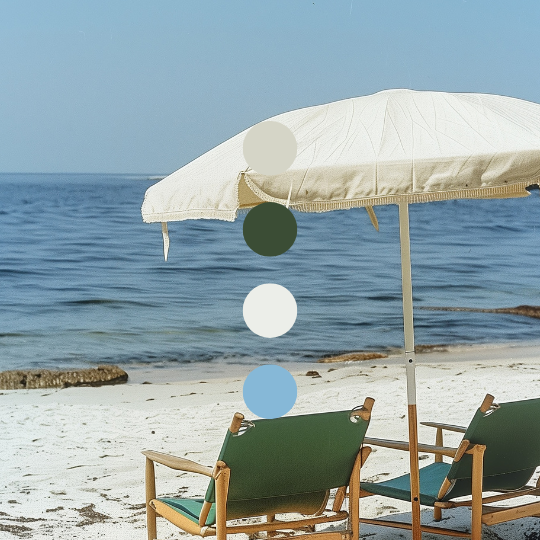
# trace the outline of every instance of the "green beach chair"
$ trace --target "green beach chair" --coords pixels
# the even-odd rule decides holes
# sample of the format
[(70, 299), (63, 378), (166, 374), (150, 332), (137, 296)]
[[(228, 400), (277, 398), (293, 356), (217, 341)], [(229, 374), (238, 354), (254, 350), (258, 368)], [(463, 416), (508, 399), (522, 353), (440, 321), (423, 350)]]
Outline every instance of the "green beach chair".
[[(188, 460), (152, 451), (143, 451), (146, 458), (146, 487), (148, 540), (156, 539), (156, 515), (161, 516), (188, 533), (204, 537), (216, 535), (218, 540), (225, 540), (228, 534), (244, 533), (251, 534), (267, 531), (269, 537), (285, 530), (308, 530), (307, 536), (315, 535), (322, 540), (359, 540), (359, 510), (360, 468), (372, 449), (362, 446), (374, 400), (368, 397), (362, 406), (353, 410), (248, 421), (240, 413), (236, 413), (226, 436), (215, 467), (211, 469)], [(173, 469), (201, 474), (211, 477), (205, 497), (200, 499), (156, 498), (154, 463), (159, 463)], [(350, 523), (346, 531), (338, 531), (314, 533), (315, 525), (348, 519)], [(332, 509), (326, 509), (330, 491), (338, 487)], [(349, 512), (342, 509), (347, 487), (351, 495)], [(263, 515), (264, 522), (254, 523), (253, 519), (243, 520)], [(228, 520), (240, 520), (232, 525)], [(283, 517), (280, 514), (297, 514)]]
[[(488, 394), (474, 416), (468, 428), (428, 422), (422, 424), (437, 429), (435, 446), (420, 444), (419, 451), (435, 454), (435, 462), (420, 469), (420, 503), (434, 508), (434, 521), (440, 521), (442, 509), (469, 506), (472, 510), (471, 533), (433, 526), (422, 526), (422, 531), (479, 540), (482, 536), (482, 524), (492, 525), (524, 517), (540, 517), (540, 500), (511, 506), (487, 506), (491, 504), (522, 496), (540, 496), (540, 481), (534, 486), (527, 485), (540, 463), (540, 399), (535, 399), (497, 404), (493, 403), (494, 397)], [(379, 495), (410, 501), (409, 474), (379, 483), (361, 482), (360, 497)], [(457, 448), (444, 447), (443, 440), (443, 430), (463, 433), (463, 439)], [(409, 451), (408, 443), (366, 438), (367, 444)], [(392, 527), (411, 529), (410, 523), (360, 518), (361, 522)], [(443, 462), (443, 455), (453, 458), (452, 463)], [(492, 492), (487, 497), (483, 492)]]

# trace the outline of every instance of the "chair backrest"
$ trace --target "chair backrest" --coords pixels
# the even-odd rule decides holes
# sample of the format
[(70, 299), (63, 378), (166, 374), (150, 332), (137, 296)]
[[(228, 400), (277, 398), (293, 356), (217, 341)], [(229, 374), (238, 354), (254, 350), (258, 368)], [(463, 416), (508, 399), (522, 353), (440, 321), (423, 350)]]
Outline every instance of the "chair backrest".
[[(463, 438), (473, 444), (486, 445), (483, 464), (483, 491), (518, 489), (526, 485), (540, 463), (540, 399), (526, 400), (492, 405), (487, 411), (477, 410)], [(465, 454), (459, 461), (453, 463), (447, 476), (452, 485), (443, 500), (471, 494), (472, 455)]]
[[(311, 514), (323, 509), (327, 502), (329, 489), (348, 485), (354, 463), (363, 441), (369, 422), (360, 417), (352, 410), (244, 422), (243, 427), (237, 434), (228, 431), (218, 459), (226, 463), (231, 470), (227, 506), (227, 519), (288, 512)], [(215, 503), (215, 484), (212, 478), (204, 500)]]

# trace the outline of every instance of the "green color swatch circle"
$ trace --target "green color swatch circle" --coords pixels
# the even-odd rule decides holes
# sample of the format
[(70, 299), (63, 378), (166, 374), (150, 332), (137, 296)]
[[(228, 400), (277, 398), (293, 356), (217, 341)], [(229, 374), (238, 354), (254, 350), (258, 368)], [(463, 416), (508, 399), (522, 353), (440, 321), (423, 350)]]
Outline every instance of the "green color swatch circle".
[(294, 243), (297, 233), (297, 226), (296, 221), (291, 211), (283, 205), (266, 201), (250, 210), (245, 219), (243, 226), (243, 232), (244, 238), (247, 244), (252, 250), (260, 255), (267, 256), (276, 256), (285, 253)]

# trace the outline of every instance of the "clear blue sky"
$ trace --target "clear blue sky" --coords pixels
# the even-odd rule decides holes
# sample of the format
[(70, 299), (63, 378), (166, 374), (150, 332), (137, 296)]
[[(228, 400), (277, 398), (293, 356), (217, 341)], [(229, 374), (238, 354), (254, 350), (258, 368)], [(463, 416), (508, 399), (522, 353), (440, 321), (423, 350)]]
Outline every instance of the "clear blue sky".
[(540, 0), (503, 0), (241, 0), (147, 0), (64, 0), (0, 0), (0, 172), (67, 172), (170, 173), (232, 135), (272, 115), (292, 109), (393, 88), (497, 93), (540, 102)]

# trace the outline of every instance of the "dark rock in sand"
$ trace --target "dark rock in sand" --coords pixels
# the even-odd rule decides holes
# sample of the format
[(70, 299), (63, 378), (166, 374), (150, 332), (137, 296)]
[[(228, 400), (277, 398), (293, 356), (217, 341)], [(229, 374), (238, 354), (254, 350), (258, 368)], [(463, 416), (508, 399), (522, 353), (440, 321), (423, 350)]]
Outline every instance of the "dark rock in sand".
[(116, 366), (110, 365), (101, 365), (96, 368), (72, 370), (67, 371), (63, 370), (48, 370), (44, 369), (30, 370), (17, 370), (0, 372), (0, 389), (10, 390), (17, 389), (58, 388), (64, 388), (72, 386), (96, 386), (125, 383), (128, 379), (128, 374), (123, 370)]

